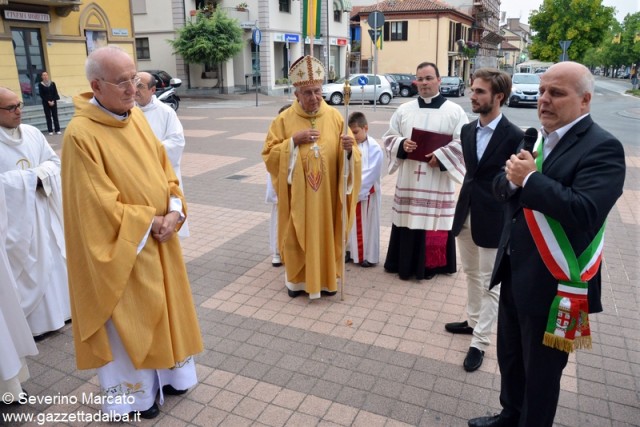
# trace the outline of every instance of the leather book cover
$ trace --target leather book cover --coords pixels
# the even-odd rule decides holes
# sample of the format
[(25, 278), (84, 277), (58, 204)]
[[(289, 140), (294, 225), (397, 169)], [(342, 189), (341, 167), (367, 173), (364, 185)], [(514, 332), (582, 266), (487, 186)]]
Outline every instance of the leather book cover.
[(427, 162), (426, 155), (433, 153), (437, 149), (446, 145), (453, 140), (452, 135), (445, 134), (414, 128), (413, 129), (410, 139), (417, 143), (417, 148), (413, 152), (407, 153), (407, 158), (418, 161)]

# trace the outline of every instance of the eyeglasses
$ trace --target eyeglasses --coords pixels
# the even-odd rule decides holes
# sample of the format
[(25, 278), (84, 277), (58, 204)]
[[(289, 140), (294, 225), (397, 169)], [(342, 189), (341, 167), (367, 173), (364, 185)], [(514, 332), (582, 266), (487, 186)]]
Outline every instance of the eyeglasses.
[(100, 78), (102, 81), (112, 86), (114, 86), (121, 90), (127, 90), (131, 84), (135, 89), (141, 81), (142, 80), (138, 77), (134, 77), (134, 78), (130, 80), (126, 80), (119, 83), (112, 83), (108, 81), (107, 82), (104, 78)]
[(7, 111), (11, 113), (15, 113), (17, 109), (21, 109), (24, 107), (24, 103), (23, 102), (19, 102), (18, 104), (5, 107), (0, 107), (0, 109)]

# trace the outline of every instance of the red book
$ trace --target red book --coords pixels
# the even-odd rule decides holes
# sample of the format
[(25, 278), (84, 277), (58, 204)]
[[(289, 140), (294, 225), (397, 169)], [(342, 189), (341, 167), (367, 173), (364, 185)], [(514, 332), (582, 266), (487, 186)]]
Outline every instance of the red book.
[(445, 134), (414, 128), (413, 129), (410, 139), (417, 143), (417, 148), (413, 152), (407, 153), (407, 157), (410, 159), (423, 162), (427, 162), (426, 155), (433, 153), (436, 150), (446, 145), (453, 140), (452, 135)]

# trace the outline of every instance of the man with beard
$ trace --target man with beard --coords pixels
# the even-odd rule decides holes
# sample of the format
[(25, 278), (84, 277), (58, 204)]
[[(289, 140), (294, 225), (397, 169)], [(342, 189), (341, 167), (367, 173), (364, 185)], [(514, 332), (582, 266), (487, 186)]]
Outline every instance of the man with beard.
[(478, 119), (462, 127), (461, 142), (466, 172), (456, 207), (452, 231), (456, 237), (463, 269), (466, 275), (468, 296), (467, 309), (468, 320), (446, 324), (445, 329), (452, 333), (473, 335), (468, 352), (463, 364), (464, 369), (469, 372), (477, 370), (482, 364), (485, 351), (489, 344), (492, 326), (496, 318), (499, 299), (499, 285), (489, 289), (489, 285), (504, 219), (503, 204), (495, 199), (492, 192), (492, 180), (503, 168), (505, 162), (516, 149), (523, 138), (523, 132), (503, 115), (500, 108), (508, 99), (511, 89), (511, 77), (498, 69), (483, 68), (474, 72), (471, 93), (472, 112), (480, 115)]

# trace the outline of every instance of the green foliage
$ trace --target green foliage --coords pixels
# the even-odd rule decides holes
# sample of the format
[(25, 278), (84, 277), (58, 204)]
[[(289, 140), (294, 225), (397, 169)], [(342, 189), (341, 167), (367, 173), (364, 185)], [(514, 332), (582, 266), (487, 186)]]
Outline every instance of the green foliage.
[(236, 19), (229, 18), (223, 10), (219, 8), (211, 13), (199, 11), (196, 16), (195, 22), (189, 22), (179, 30), (175, 40), (169, 40), (175, 54), (181, 55), (187, 63), (216, 64), (225, 62), (243, 50), (243, 31)]
[[(622, 66), (630, 66), (631, 64), (640, 62), (640, 40), (636, 42), (636, 34), (640, 32), (640, 11), (625, 17), (622, 24), (614, 21), (605, 34), (602, 42), (587, 51), (584, 58), (584, 64), (591, 67), (602, 66), (616, 69)], [(620, 35), (620, 43), (613, 42), (616, 35)]]
[(602, 6), (602, 0), (545, 0), (539, 9), (532, 12), (529, 20), (531, 28), (534, 33), (533, 42), (529, 50), (532, 58), (544, 61), (558, 61), (562, 51), (559, 42), (565, 40), (571, 40), (572, 42), (568, 50), (569, 58), (574, 61), (583, 62), (586, 52), (591, 48), (600, 44), (608, 33), (611, 24), (615, 21), (613, 17), (614, 11), (612, 7)]

